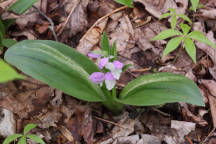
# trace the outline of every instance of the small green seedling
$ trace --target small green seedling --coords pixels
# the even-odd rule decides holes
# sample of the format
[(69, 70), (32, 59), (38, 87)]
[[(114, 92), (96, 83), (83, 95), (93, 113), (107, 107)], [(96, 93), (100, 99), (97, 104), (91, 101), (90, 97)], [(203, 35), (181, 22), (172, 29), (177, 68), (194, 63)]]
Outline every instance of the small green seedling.
[(133, 0), (115, 0), (115, 2), (116, 2), (129, 7), (131, 8), (135, 7), (133, 5)]
[(38, 125), (34, 124), (29, 124), (27, 125), (26, 125), (24, 129), (24, 133), (23, 135), (21, 134), (16, 134), (9, 136), (4, 140), (3, 144), (9, 144), (13, 142), (19, 138), (18, 144), (27, 144), (26, 140), (29, 139), (30, 139), (35, 142), (41, 144), (45, 144), (45, 143), (41, 138), (34, 134), (27, 134)]
[(161, 19), (166, 18), (170, 16), (171, 16), (171, 21), (170, 25), (171, 23), (171, 28), (174, 29), (175, 29), (177, 22), (178, 18), (181, 18), (190, 23), (192, 23), (192, 20), (191, 22), (190, 18), (183, 14), (177, 14), (175, 9), (171, 8), (169, 8), (169, 11), (171, 12), (165, 13), (159, 18)]
[(178, 31), (179, 30), (170, 29), (163, 31), (160, 33), (155, 37), (151, 40), (161, 40), (166, 39), (171, 37), (175, 37), (168, 42), (164, 51), (163, 52), (163, 58), (166, 57), (167, 54), (173, 51), (181, 44), (185, 49), (188, 54), (192, 59), (194, 62), (195, 64), (196, 62), (196, 48), (194, 44), (194, 40), (196, 40), (204, 43), (215, 48), (216, 48), (216, 45), (213, 43), (207, 38), (206, 38), (204, 34), (199, 31), (193, 31), (189, 33), (189, 32), (191, 28), (189, 25), (185, 24), (180, 24), (180, 25), (182, 32)]

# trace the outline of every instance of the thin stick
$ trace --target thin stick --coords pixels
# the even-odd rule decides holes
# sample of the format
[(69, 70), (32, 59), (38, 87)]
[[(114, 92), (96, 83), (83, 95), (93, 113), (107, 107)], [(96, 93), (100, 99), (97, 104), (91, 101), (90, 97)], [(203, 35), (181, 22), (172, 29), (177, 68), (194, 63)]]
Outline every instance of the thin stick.
[(63, 31), (71, 16), (78, 4), (79, 2), (80, 4), (80, 0), (77, 0), (75, 4), (73, 6), (65, 22), (63, 26), (60, 30), (57, 35), (59, 36), (59, 34), (60, 36)]
[(33, 5), (32, 7), (36, 9), (39, 13), (40, 14), (45, 18), (46, 18), (48, 22), (49, 22), (51, 26), (49, 26), (50, 31), (51, 30), (56, 41), (58, 41), (58, 39), (54, 29), (54, 24), (51, 18), (50, 18), (43, 12), (38, 8), (37, 7)]
[(129, 8), (127, 6), (123, 6), (123, 7), (118, 8), (114, 10), (110, 13), (109, 13), (97, 20), (85, 34), (80, 40), (80, 42), (84, 40), (85, 38), (94, 27), (99, 23), (111, 15), (115, 13), (124, 9)]
[(117, 126), (124, 129), (129, 129), (118, 124), (111, 121), (107, 120), (94, 116), (95, 119), (108, 123), (109, 123), (113, 125)]
[(192, 140), (187, 136), (186, 137), (186, 138), (190, 144), (193, 144)]
[(207, 139), (211, 136), (212, 136), (215, 130), (216, 130), (215, 126), (213, 129), (203, 141), (201, 144), (204, 144)]

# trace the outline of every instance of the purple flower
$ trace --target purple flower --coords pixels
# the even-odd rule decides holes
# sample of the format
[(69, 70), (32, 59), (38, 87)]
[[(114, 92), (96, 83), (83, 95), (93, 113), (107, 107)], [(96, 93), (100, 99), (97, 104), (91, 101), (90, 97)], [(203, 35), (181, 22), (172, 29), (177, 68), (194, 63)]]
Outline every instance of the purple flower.
[(97, 54), (89, 52), (88, 55), (88, 57), (93, 58), (100, 58), (101, 55), (99, 54)]
[(105, 75), (105, 79), (108, 80), (115, 80), (115, 79), (112, 74), (111, 72), (107, 72)]
[(102, 69), (103, 69), (104, 66), (108, 63), (109, 59), (110, 58), (102, 58), (99, 63), (99, 68)]
[(93, 83), (100, 84), (104, 81), (105, 77), (104, 73), (100, 72), (96, 72), (92, 73), (89, 77), (89, 78)]
[(122, 69), (124, 65), (124, 64), (119, 61), (117, 61), (117, 60), (113, 62), (114, 65), (116, 69)]

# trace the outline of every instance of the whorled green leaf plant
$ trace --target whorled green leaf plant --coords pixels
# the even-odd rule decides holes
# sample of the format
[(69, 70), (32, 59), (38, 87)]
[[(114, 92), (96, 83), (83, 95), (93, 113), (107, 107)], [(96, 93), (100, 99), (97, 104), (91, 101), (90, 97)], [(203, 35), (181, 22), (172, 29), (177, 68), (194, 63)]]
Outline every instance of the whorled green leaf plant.
[[(204, 106), (203, 99), (199, 89), (193, 81), (181, 75), (169, 73), (155, 73), (142, 76), (130, 82), (123, 88), (121, 92), (117, 93), (116, 88), (116, 83), (119, 79), (121, 74), (129, 65), (125, 65), (117, 60), (116, 42), (115, 41), (110, 49), (108, 38), (104, 32), (102, 38), (101, 51), (93, 51), (88, 54), (89, 58), (70, 47), (64, 44), (47, 40), (27, 40), (17, 43), (7, 50), (4, 57), (7, 62), (13, 65), (28, 75), (64, 92), (81, 100), (92, 102), (101, 102), (114, 113), (119, 113), (122, 109), (124, 104), (139, 106), (157, 105), (161, 104), (181, 101), (201, 106)], [(97, 63), (96, 65), (91, 59), (96, 59)]]
[(3, 144), (9, 144), (13, 142), (18, 139), (19, 139), (17, 144), (27, 144), (26, 140), (29, 139), (30, 139), (34, 142), (38, 143), (39, 144), (45, 144), (45, 143), (41, 138), (34, 134), (27, 134), (38, 125), (34, 124), (27, 124), (24, 129), (24, 130), (23, 134), (15, 134), (7, 137), (3, 142)]
[(167, 54), (173, 51), (178, 48), (179, 45), (182, 45), (185, 49), (188, 54), (192, 59), (195, 64), (196, 62), (196, 48), (194, 42), (194, 40), (196, 40), (204, 43), (215, 48), (216, 48), (216, 45), (209, 40), (204, 34), (199, 31), (194, 31), (190, 32), (191, 27), (189, 25), (185, 24), (180, 24), (180, 25), (182, 32), (172, 29), (165, 30), (160, 33), (155, 37), (151, 40), (161, 40), (173, 37), (167, 44), (166, 47), (163, 52), (163, 58), (166, 57)]

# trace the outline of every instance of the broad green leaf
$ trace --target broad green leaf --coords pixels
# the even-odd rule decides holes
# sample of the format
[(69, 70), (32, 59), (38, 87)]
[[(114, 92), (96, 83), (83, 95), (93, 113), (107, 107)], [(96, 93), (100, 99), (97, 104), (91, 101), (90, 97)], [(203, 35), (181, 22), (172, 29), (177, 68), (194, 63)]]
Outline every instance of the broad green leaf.
[(189, 17), (183, 14), (178, 14), (177, 16), (181, 17), (181, 18), (190, 23), (192, 23), (192, 22)]
[(192, 5), (193, 11), (196, 12), (197, 7), (199, 3), (199, 0), (190, 0)]
[(175, 29), (177, 21), (177, 19), (176, 15), (175, 15), (171, 17), (171, 28), (174, 29)]
[(23, 136), (19, 139), (18, 144), (26, 144), (26, 138), (27, 137)]
[(117, 58), (117, 51), (116, 40), (115, 40), (112, 47), (112, 55), (114, 56), (114, 60), (118, 59)]
[(12, 11), (16, 13), (21, 14), (23, 13), (31, 7), (34, 3), (38, 2), (38, 0), (17, 0), (11, 7), (10, 6), (8, 10)]
[(123, 66), (122, 71), (124, 71), (128, 68), (134, 65), (131, 64), (127, 64)]
[(20, 134), (13, 134), (15, 135), (8, 136), (3, 142), (3, 144), (9, 144), (14, 141), (18, 138), (24, 136)]
[(40, 144), (45, 144), (45, 143), (41, 138), (36, 135), (32, 134), (28, 134), (30, 135), (27, 135), (27, 138), (31, 139), (31, 140)]
[(163, 19), (167, 17), (171, 16), (171, 13), (165, 13), (158, 19)]
[(114, 1), (123, 5), (128, 6), (128, 7), (133, 8), (133, 0), (116, 0)]
[(106, 51), (110, 56), (110, 50), (109, 41), (107, 36), (105, 32), (103, 32), (101, 43), (101, 47), (102, 51)]
[(191, 57), (195, 64), (196, 62), (196, 48), (193, 42), (190, 38), (186, 38), (184, 41), (184, 44), (186, 51), (190, 57)]
[(166, 30), (165, 30), (158, 34), (157, 36), (152, 39), (153, 40), (160, 40), (167, 39), (167, 38), (179, 35), (184, 35), (182, 33), (176, 30), (170, 29)]
[(12, 80), (19, 79), (25, 79), (25, 77), (23, 75), (19, 74), (10, 66), (1, 59), (0, 60), (0, 83), (4, 83)]
[(25, 136), (28, 132), (38, 126), (35, 124), (27, 124), (24, 128), (24, 134)]
[(191, 27), (189, 25), (185, 24), (181, 23), (183, 24), (180, 24), (180, 26), (184, 34), (184, 35), (188, 34), (189, 30), (190, 32)]
[(193, 39), (204, 43), (215, 48), (216, 48), (216, 45), (207, 38), (204, 34), (199, 31), (194, 31), (190, 33), (189, 34), (188, 36)]
[(15, 66), (22, 71), (27, 74), (45, 83), (66, 93), (79, 99), (94, 102), (101, 101), (105, 101), (104, 95), (102, 91), (98, 85), (92, 83), (89, 79), (89, 75), (96, 71), (100, 71), (98, 67), (89, 59), (85, 56), (81, 54), (74, 49), (64, 44), (52, 41), (42, 40), (25, 40), (14, 45), (6, 51), (5, 56), (5, 60), (9, 63)]
[(8, 48), (17, 43), (17, 41), (12, 39), (4, 39), (3, 38), (2, 43), (3, 46)]
[(178, 102), (180, 101), (196, 105), (203, 106), (204, 106), (203, 97), (199, 89), (195, 83), (191, 80), (187, 78), (182, 75), (173, 74), (169, 73), (157, 73), (155, 74), (150, 74), (142, 76), (128, 83), (129, 84), (124, 88), (120, 94), (119, 102), (126, 104), (140, 106), (158, 105), (166, 103)]
[(163, 58), (165, 58), (167, 54), (173, 51), (179, 46), (181, 42), (184, 38), (185, 37), (177, 37), (172, 39), (167, 43), (166, 47), (163, 52)]

